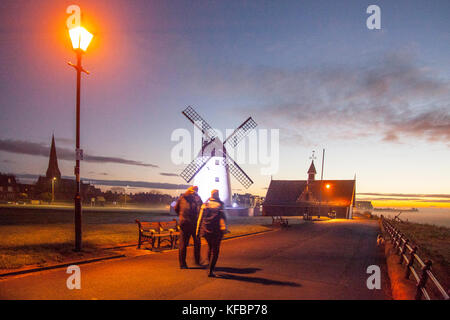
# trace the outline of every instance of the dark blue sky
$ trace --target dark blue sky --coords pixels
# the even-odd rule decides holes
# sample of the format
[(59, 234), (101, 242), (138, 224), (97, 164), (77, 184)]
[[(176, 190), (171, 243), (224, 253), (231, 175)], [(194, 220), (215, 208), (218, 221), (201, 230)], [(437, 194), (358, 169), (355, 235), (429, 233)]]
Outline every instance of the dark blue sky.
[[(87, 154), (109, 158), (109, 162), (83, 162), (82, 176), (101, 179), (132, 180), (183, 183), (183, 179), (159, 173), (179, 173), (184, 166), (171, 163), (170, 152), (175, 143), (170, 140), (171, 133), (178, 128), (192, 129), (180, 112), (186, 105), (193, 105), (213, 126), (223, 130), (236, 127), (251, 114), (261, 128), (280, 129), (280, 169), (275, 178), (305, 179), (310, 151), (327, 148), (326, 178), (352, 178), (357, 173), (359, 191), (442, 193), (450, 191), (449, 149), (450, 129), (449, 101), (450, 1), (110, 1), (7, 1), (0, 2), (0, 171), (39, 174), (45, 171), (47, 159), (39, 154), (39, 147), (47, 147), (54, 131), (60, 149), (73, 149), (74, 129), (75, 73), (65, 62), (74, 60), (65, 28), (65, 8), (70, 4), (79, 4), (83, 13), (83, 24), (96, 35), (84, 58), (84, 66), (93, 73), (82, 80), (82, 146)], [(241, 165), (256, 181), (250, 192), (263, 193), (270, 177), (261, 175), (259, 165)], [(381, 7), (381, 30), (368, 30), (366, 9), (372, 3)], [(63, 175), (72, 175), (73, 161), (60, 160)], [(241, 188), (234, 180), (233, 189)]]

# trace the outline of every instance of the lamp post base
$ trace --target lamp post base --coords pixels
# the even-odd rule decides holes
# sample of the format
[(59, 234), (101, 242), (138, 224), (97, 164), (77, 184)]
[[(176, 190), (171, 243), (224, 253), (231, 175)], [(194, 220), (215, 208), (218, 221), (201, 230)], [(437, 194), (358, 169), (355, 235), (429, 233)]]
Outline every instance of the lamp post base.
[(74, 200), (75, 204), (75, 251), (81, 251), (82, 247), (82, 238), (81, 217), (81, 198), (79, 194), (77, 193)]

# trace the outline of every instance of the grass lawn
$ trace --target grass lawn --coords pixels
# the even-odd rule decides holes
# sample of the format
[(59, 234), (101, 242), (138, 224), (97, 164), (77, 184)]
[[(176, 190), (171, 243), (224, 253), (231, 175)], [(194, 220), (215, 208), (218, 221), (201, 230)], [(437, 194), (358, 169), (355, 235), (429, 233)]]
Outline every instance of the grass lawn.
[(433, 263), (432, 268), (433, 272), (437, 277), (441, 284), (450, 289), (450, 229), (445, 227), (441, 227), (433, 225), (404, 222), (400, 223), (395, 221), (394, 225), (408, 238), (418, 247), (418, 253), (422, 260), (430, 259)]
[[(94, 212), (84, 211), (83, 216), (83, 251), (78, 253), (73, 251), (74, 237), (73, 212), (69, 210), (48, 210), (0, 208), (0, 269), (10, 269), (19, 268), (26, 265), (46, 265), (64, 261), (81, 259), (110, 254), (103, 248), (126, 244), (137, 244), (138, 230), (135, 222), (136, 218), (147, 221), (155, 221), (170, 220), (174, 218), (162, 211), (136, 212), (131, 211), (111, 212)], [(229, 217), (228, 228), (231, 232), (225, 236), (229, 237), (256, 232), (270, 230), (271, 217)]]

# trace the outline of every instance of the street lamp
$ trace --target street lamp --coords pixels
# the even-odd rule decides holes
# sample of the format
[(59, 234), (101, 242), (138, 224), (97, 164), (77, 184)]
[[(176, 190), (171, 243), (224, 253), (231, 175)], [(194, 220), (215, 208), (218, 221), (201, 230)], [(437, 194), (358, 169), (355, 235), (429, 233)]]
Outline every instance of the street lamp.
[(53, 177), (52, 180), (52, 203), (53, 203), (55, 199), (54, 192), (54, 184), (56, 180), (56, 177)]
[(77, 73), (76, 105), (76, 165), (74, 170), (76, 178), (76, 192), (74, 200), (75, 206), (75, 251), (80, 251), (82, 246), (81, 213), (80, 177), (80, 160), (82, 160), (82, 151), (80, 148), (80, 88), (81, 72), (90, 73), (81, 67), (81, 61), (82, 53), (85, 52), (93, 37), (94, 36), (84, 28), (80, 26), (69, 29), (69, 34), (72, 44), (72, 45), (77, 57), (77, 64), (68, 63), (70, 66), (74, 67)]
[(126, 207), (127, 199), (127, 197), (128, 185), (125, 187), (125, 201), (124, 199), (125, 203), (124, 207)]

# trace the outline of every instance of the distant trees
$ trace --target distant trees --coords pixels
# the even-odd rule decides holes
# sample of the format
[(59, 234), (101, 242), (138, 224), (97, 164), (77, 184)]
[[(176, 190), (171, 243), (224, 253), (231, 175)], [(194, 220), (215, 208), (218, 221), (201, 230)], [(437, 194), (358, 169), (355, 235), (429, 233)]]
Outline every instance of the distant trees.
[[(131, 203), (154, 204), (169, 204), (175, 199), (171, 195), (162, 193), (155, 190), (148, 192), (132, 193), (128, 191), (128, 187), (114, 186), (105, 192), (91, 184), (82, 182), (81, 187), (82, 199), (85, 204), (105, 205), (109, 203)], [(0, 173), (0, 199), (12, 201), (21, 200), (25, 201), (38, 200), (49, 202), (52, 200), (52, 180), (45, 177), (40, 176), (35, 184), (25, 184), (17, 183), (14, 175), (6, 175)], [(60, 178), (54, 185), (55, 198), (61, 201), (72, 202), (75, 191), (75, 184), (74, 180)]]
[(175, 198), (170, 195), (166, 194), (162, 194), (156, 191), (152, 191), (150, 192), (146, 192), (138, 193), (131, 195), (131, 200), (132, 202), (141, 203), (164, 204), (170, 204), (174, 199)]
[(170, 204), (175, 198), (168, 194), (163, 194), (157, 191), (144, 192), (132, 194), (127, 194), (115, 192), (109, 190), (103, 193), (106, 202), (113, 203), (113, 202), (124, 203), (125, 201), (125, 195), (126, 197), (126, 202), (129, 203), (165, 204)]

